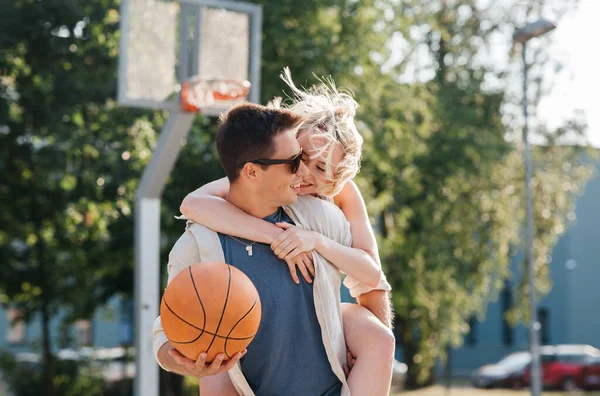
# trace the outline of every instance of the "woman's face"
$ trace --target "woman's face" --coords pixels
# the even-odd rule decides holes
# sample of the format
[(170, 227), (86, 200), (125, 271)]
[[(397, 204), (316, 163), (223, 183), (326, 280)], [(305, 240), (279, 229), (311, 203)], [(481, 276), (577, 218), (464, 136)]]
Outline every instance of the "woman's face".
[(309, 174), (304, 177), (300, 187), (300, 191), (297, 195), (316, 195), (331, 181), (327, 178), (326, 159), (329, 154), (329, 150), (334, 149), (331, 166), (335, 169), (340, 161), (343, 159), (343, 150), (341, 145), (337, 143), (319, 155), (317, 155), (323, 146), (327, 144), (327, 139), (320, 136), (313, 136), (312, 141), (309, 138), (309, 132), (305, 130), (300, 130), (298, 137), (298, 142), (303, 149), (303, 156), (302, 160), (309, 170)]

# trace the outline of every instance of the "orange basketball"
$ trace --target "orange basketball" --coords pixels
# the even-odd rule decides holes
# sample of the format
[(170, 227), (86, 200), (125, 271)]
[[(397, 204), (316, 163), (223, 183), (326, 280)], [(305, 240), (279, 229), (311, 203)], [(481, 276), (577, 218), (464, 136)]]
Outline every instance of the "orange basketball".
[(164, 332), (174, 348), (189, 359), (196, 360), (201, 352), (207, 352), (207, 362), (211, 362), (219, 353), (224, 353), (227, 360), (246, 348), (254, 337), (259, 327), (261, 316), (261, 304), (257, 290), (248, 277), (238, 269), (225, 263), (213, 262), (205, 262), (192, 265), (175, 276), (166, 289), (161, 302), (160, 313)]

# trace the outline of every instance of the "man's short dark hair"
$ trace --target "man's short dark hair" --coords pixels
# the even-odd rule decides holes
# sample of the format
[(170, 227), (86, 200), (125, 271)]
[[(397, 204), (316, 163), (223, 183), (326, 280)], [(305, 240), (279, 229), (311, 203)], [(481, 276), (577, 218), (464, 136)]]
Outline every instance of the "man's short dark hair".
[(270, 158), (275, 152), (274, 137), (284, 131), (299, 127), (303, 120), (301, 116), (285, 109), (274, 109), (259, 105), (249, 103), (245, 103), (236, 106), (221, 116), (216, 136), (216, 145), (219, 156), (220, 162), (230, 182), (237, 181), (243, 163), (253, 160)]

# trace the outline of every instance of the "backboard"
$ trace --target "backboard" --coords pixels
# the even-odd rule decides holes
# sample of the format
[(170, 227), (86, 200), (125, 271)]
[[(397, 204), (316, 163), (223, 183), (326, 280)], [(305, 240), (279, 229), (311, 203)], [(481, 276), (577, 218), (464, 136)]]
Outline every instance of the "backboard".
[[(259, 102), (262, 10), (259, 5), (244, 2), (220, 0), (121, 0), (121, 34), (119, 68), (118, 97), (119, 104), (133, 107), (174, 110), (179, 108), (179, 95), (183, 82), (193, 78), (250, 81), (251, 85), (248, 101)], [(201, 109), (202, 114), (217, 115), (238, 101), (221, 101)]]

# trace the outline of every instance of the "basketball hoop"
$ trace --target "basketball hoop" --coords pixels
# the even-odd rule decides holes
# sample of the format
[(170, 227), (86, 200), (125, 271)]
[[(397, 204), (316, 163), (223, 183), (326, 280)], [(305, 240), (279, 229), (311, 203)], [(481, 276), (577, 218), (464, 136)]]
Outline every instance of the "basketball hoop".
[(193, 126), (195, 112), (200, 111), (207, 117), (216, 117), (234, 105), (246, 100), (257, 104), (260, 98), (262, 17), (263, 13), (261, 5), (241, 0), (120, 0), (119, 25), (120, 36), (117, 98), (119, 105), (145, 109), (167, 110), (171, 113), (164, 125), (150, 162), (145, 169), (136, 194), (135, 249), (135, 266), (136, 376), (134, 382), (134, 396), (159, 396), (158, 366), (155, 362), (152, 345), (154, 320), (159, 316), (159, 251), (147, 246), (156, 246), (160, 238), (160, 204), (162, 192), (181, 149), (182, 143)]
[(180, 106), (182, 111), (191, 112), (199, 112), (203, 107), (212, 106), (217, 103), (228, 102), (234, 102), (244, 98), (248, 95), (251, 85), (249, 81), (229, 79), (209, 79), (193, 78), (184, 82), (182, 88), (180, 96)]

